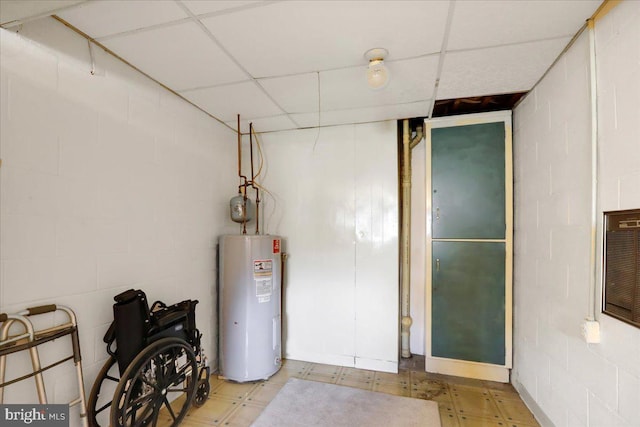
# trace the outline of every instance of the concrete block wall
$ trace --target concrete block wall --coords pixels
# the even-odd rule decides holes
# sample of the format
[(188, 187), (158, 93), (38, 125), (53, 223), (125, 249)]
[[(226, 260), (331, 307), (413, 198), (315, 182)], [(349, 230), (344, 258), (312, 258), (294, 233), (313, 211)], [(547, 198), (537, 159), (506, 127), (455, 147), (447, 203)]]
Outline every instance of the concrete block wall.
[[(187, 298), (198, 299), (197, 322), (204, 335), (203, 343), (212, 363), (216, 364), (216, 236), (238, 230), (228, 217), (228, 199), (236, 193), (235, 133), (95, 46), (95, 75), (90, 74), (92, 68), (87, 41), (50, 17), (21, 26), (17, 32), (0, 29), (1, 197), (0, 235), (1, 247), (0, 312), (12, 312), (44, 303), (66, 304), (77, 312), (87, 392), (107, 355), (102, 337), (112, 319), (113, 295), (132, 287), (145, 290), (150, 299), (173, 303)], [(60, 404), (77, 393), (70, 367), (62, 366), (45, 373), (49, 401)], [(6, 389), (5, 403), (38, 402), (32, 379)], [(70, 343), (59, 340), (40, 351), (44, 363), (71, 351)], [(8, 375), (14, 377), (31, 370), (25, 353), (8, 358)], [(53, 320), (41, 319), (46, 325)]]
[[(601, 427), (638, 425), (640, 416), (640, 330), (600, 313), (598, 295), (596, 301), (602, 339), (600, 344), (587, 344), (580, 335), (581, 324), (590, 312), (589, 302), (591, 210), (591, 124), (589, 76), (589, 43), (586, 31), (575, 42), (538, 85), (514, 111), (515, 234), (514, 259), (514, 365), (512, 381), (544, 425)], [(602, 255), (602, 212), (606, 210), (640, 208), (640, 156), (640, 2), (624, 1), (596, 22), (596, 37), (599, 159), (598, 182), (598, 266)], [(601, 288), (601, 272), (597, 271), (597, 287)]]

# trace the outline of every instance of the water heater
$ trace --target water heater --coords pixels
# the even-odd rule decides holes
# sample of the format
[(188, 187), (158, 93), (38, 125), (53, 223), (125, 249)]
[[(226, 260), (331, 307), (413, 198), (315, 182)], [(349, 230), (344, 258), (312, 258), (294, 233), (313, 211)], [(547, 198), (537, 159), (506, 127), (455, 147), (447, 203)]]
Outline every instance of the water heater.
[(224, 235), (219, 238), (220, 261), (219, 304), (220, 368), (222, 377), (239, 382), (267, 379), (281, 368), (281, 238), (277, 236), (261, 235)]

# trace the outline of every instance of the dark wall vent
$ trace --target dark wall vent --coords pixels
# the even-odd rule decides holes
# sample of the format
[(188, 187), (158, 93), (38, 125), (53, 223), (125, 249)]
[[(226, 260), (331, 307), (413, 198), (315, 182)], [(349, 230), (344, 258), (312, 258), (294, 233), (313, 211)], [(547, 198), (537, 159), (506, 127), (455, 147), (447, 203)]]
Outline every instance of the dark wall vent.
[(640, 209), (632, 210), (609, 212), (605, 212), (605, 243), (603, 308), (603, 312), (640, 328)]

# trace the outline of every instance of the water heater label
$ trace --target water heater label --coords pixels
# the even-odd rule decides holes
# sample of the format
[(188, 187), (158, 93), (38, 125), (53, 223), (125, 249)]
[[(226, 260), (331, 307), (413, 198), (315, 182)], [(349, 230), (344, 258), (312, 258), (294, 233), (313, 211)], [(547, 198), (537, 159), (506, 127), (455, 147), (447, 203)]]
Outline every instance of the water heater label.
[(281, 243), (280, 239), (274, 239), (273, 242), (273, 251), (272, 249), (273, 254), (279, 254), (280, 252)]
[(273, 272), (272, 268), (273, 264), (273, 260), (254, 260), (253, 264), (254, 266), (254, 278), (259, 279), (257, 278), (264, 277), (271, 278)]
[(256, 278), (255, 282), (256, 284), (256, 297), (258, 298), (258, 302), (261, 303), (269, 302), (272, 294), (272, 281), (271, 277), (267, 278)]

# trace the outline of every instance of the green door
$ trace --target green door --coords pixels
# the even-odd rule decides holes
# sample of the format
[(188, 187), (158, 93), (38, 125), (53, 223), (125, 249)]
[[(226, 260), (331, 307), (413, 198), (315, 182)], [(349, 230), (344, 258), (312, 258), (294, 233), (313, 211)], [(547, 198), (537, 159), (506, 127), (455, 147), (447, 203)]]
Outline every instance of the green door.
[(505, 239), (505, 135), (504, 122), (432, 129), (432, 200), (433, 238), (492, 239)]
[(431, 130), (431, 304), (431, 357), (506, 366), (505, 270), (506, 250), (505, 121), (471, 125), (435, 128)]
[(505, 244), (488, 242), (450, 242), (434, 241), (432, 255), (432, 356), (446, 358), (505, 365)]

